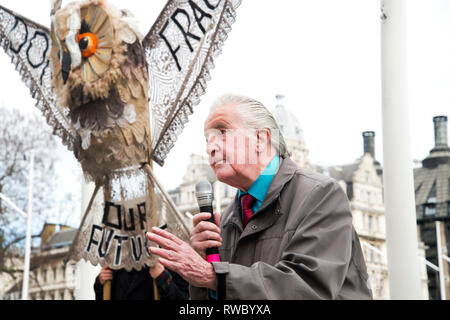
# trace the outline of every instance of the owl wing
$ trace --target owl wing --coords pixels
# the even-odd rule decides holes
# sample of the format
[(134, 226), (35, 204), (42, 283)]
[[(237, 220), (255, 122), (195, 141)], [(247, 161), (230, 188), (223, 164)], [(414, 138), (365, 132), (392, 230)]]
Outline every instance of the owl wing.
[(72, 151), (75, 132), (63, 108), (58, 105), (51, 83), (52, 73), (49, 60), (51, 43), (50, 32), (47, 28), (19, 15), (8, 9), (0, 5), (0, 45), (10, 57), (16, 69), (20, 74), (23, 82), (27, 85), (33, 98), (37, 100), (36, 107), (42, 111), (49, 125), (53, 127), (55, 134), (62, 138), (63, 143)]
[(143, 44), (149, 69), (149, 98), (151, 110), (152, 126), (152, 159), (162, 166), (169, 152), (188, 121), (188, 116), (193, 113), (193, 109), (200, 101), (200, 96), (204, 94), (206, 89), (206, 83), (210, 78), (210, 71), (214, 66), (214, 60), (221, 52), (221, 48), (230, 31), (236, 15), (235, 11), (242, 0), (169, 0), (147, 35), (143, 38)]

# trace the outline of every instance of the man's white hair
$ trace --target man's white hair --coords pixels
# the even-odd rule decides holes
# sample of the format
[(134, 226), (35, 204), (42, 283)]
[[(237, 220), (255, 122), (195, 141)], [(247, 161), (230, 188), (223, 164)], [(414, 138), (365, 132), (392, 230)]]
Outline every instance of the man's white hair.
[(257, 130), (266, 129), (270, 131), (271, 135), (271, 144), (278, 152), (281, 157), (291, 156), (288, 150), (282, 133), (273, 115), (263, 104), (256, 100), (248, 97), (234, 94), (225, 94), (214, 101), (211, 107), (210, 112), (219, 107), (227, 105), (234, 105), (238, 117), (247, 128)]

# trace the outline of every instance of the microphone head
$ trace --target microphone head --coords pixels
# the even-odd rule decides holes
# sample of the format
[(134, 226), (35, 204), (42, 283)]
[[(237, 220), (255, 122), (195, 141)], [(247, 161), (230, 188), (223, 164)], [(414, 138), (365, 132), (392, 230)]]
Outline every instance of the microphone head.
[(213, 198), (213, 190), (211, 185), (208, 181), (205, 180), (198, 182), (195, 187), (197, 200), (197, 201), (200, 207), (208, 206), (212, 206)]
[(204, 181), (200, 181), (196, 184), (195, 189), (196, 193), (211, 193), (213, 192), (211, 184), (206, 180), (202, 180)]

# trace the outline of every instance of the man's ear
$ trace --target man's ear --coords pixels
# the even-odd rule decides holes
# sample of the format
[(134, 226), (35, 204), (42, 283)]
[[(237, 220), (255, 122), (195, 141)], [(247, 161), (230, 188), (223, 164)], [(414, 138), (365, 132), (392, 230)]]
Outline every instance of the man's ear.
[(270, 152), (271, 133), (270, 130), (266, 129), (260, 129), (262, 130), (257, 130), (256, 134), (257, 136), (257, 152), (260, 153), (266, 152)]

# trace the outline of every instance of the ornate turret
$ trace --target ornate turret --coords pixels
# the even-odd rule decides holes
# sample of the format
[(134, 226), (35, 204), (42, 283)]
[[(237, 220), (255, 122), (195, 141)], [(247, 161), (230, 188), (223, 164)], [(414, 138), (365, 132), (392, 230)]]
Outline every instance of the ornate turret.
[(276, 96), (277, 104), (272, 112), (273, 115), (279, 126), (287, 145), (288, 150), (291, 154), (292, 160), (297, 163), (298, 166), (303, 167), (309, 167), (308, 154), (308, 150), (306, 149), (304, 137), (302, 128), (296, 116), (291, 112), (286, 109), (284, 105), (284, 95), (278, 94)]

